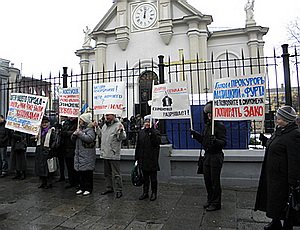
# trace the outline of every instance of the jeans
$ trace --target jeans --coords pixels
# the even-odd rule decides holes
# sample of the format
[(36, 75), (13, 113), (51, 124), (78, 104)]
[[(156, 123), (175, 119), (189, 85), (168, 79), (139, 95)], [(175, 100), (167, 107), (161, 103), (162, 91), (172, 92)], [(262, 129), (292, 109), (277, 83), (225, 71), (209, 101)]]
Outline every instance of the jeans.
[(0, 165), (1, 167), (0, 172), (3, 176), (4, 175), (8, 173), (8, 162), (7, 151), (7, 147), (0, 147)]

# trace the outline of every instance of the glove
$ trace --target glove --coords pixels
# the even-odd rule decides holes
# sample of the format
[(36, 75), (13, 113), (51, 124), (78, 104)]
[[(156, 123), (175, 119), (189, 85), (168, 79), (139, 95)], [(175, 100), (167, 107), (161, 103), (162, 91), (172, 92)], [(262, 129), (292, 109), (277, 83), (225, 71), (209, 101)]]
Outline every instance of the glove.
[(216, 136), (215, 135), (211, 135), (209, 138), (209, 142), (211, 146), (212, 145), (215, 144), (216, 140)]
[(261, 133), (260, 134), (259, 139), (262, 143), (262, 146), (266, 146), (266, 145), (268, 138), (264, 135)]

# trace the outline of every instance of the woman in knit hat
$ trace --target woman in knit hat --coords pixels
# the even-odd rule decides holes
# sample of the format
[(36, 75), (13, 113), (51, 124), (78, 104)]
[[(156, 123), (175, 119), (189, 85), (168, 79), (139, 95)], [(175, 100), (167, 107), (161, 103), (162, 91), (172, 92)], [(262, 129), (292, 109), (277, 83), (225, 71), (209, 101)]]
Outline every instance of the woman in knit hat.
[(284, 220), (284, 224), (283, 229), (292, 229), (293, 223), (289, 220), (285, 220), (286, 205), (288, 200), (289, 192), (289, 188), (297, 185), (300, 180), (300, 156), (299, 152), (300, 146), (300, 132), (296, 123), (295, 122), (297, 116), (295, 110), (290, 106), (283, 106), (277, 110), (276, 117), (276, 128), (270, 139), (266, 140), (266, 149), (260, 177), (259, 185), (256, 198), (255, 209), (266, 212), (266, 216), (272, 219), (271, 223), (265, 226), (264, 229), (282, 229), (282, 225), (281, 220)]
[(92, 192), (93, 188), (93, 172), (95, 168), (96, 154), (96, 150), (95, 146), (96, 144), (95, 139), (96, 141), (96, 135), (93, 124), (92, 119), (92, 114), (88, 113), (83, 113), (79, 118), (79, 128), (72, 134), (71, 139), (76, 142), (75, 154), (74, 159), (74, 167), (77, 172), (79, 176), (79, 190), (75, 193), (78, 195), (84, 195), (84, 196), (88, 195)]

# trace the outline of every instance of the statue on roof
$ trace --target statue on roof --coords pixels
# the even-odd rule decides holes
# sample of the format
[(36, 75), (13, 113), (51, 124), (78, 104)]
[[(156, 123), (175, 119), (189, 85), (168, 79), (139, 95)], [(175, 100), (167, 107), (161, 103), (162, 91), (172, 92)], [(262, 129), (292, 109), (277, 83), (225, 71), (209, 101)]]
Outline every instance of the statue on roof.
[(82, 44), (83, 49), (84, 48), (91, 47), (90, 42), (91, 42), (91, 38), (90, 33), (91, 31), (88, 27), (87, 25), (85, 31), (83, 28), (83, 33), (85, 34), (83, 46)]
[(244, 8), (244, 9), (246, 13), (246, 24), (255, 24), (254, 15), (254, 4), (255, 0), (248, 0)]

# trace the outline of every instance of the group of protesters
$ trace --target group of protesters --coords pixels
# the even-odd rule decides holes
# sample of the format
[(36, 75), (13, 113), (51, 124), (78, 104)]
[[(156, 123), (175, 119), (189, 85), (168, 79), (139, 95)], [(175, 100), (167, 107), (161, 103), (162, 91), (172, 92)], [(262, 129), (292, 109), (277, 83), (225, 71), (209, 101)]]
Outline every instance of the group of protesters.
[[(89, 196), (93, 190), (93, 173), (96, 161), (96, 136), (101, 139), (100, 156), (104, 163), (105, 190), (100, 194), (104, 195), (114, 193), (117, 199), (123, 196), (123, 187), (120, 169), (120, 160), (121, 144), (127, 137), (125, 127), (115, 114), (105, 114), (101, 123), (93, 120), (91, 113), (85, 113), (76, 118), (65, 118), (60, 126), (50, 127), (49, 119), (45, 116), (42, 120), (40, 132), (35, 138), (37, 142), (35, 154), (35, 172), (42, 182), (39, 188), (52, 188), (53, 173), (49, 171), (48, 159), (57, 156), (63, 156), (61, 166), (66, 162), (69, 184), (66, 188), (76, 187), (76, 195)], [(262, 134), (260, 139), (266, 148), (254, 210), (260, 210), (266, 212), (267, 217), (272, 218), (272, 222), (265, 226), (264, 229), (293, 229), (293, 222), (285, 216), (287, 199), (291, 190), (295, 190), (300, 184), (300, 131), (296, 122), (297, 118), (296, 111), (290, 106), (283, 106), (278, 109), (276, 115), (276, 126), (275, 131), (269, 139)], [(207, 192), (207, 201), (204, 205), (205, 211), (215, 211), (221, 209), (221, 195), (222, 191), (220, 179), (224, 156), (223, 148), (226, 144), (226, 129), (223, 123), (212, 120), (213, 102), (208, 102), (203, 109), (206, 116), (205, 129), (201, 132), (191, 129), (192, 137), (201, 143), (205, 151), (203, 163), (203, 171), (205, 184)], [(139, 199), (143, 200), (148, 198), (152, 201), (157, 200), (157, 172), (159, 168), (158, 160), (161, 140), (159, 131), (151, 123), (151, 115), (143, 118), (143, 126), (140, 130), (136, 139), (135, 158), (143, 172), (144, 179), (143, 192)], [(6, 177), (8, 170), (8, 163), (5, 157), (8, 137), (12, 136), (11, 168), (16, 171), (15, 179), (25, 179), (26, 162), (25, 157), (26, 150), (22, 153), (15, 151), (17, 143), (24, 142), (24, 135), (18, 132), (8, 133), (4, 126), (5, 124), (4, 117), (0, 115), (0, 135), (1, 177)], [(60, 172), (60, 180), (64, 180), (64, 171)], [(149, 196), (150, 182), (151, 184), (151, 196)], [(59, 146), (56, 145), (59, 138)]]
[[(122, 142), (127, 139), (127, 136), (123, 122), (114, 114), (105, 114), (102, 118), (100, 122), (94, 121), (91, 113), (84, 113), (77, 118), (73, 117), (61, 117), (61, 122), (50, 126), (50, 119), (46, 116), (42, 117), (41, 126), (38, 135), (32, 137), (36, 143), (35, 156), (35, 175), (39, 177), (40, 183), (38, 188), (45, 189), (53, 188), (54, 175), (57, 174), (56, 169), (59, 168), (59, 178), (57, 182), (65, 181), (65, 165), (67, 170), (68, 183), (65, 188), (76, 188), (76, 194), (86, 196), (92, 193), (93, 189), (93, 172), (95, 168), (96, 160), (96, 138), (98, 135), (100, 142), (100, 156), (103, 160), (104, 166), (105, 190), (100, 194), (105, 195), (111, 193), (115, 193), (115, 198), (121, 198), (123, 194), (122, 190), (123, 186), (120, 168), (120, 155)], [(143, 119), (139, 114), (134, 122), (135, 133), (137, 129), (137, 124), (142, 122), (134, 144), (136, 144), (135, 157), (143, 171), (144, 179), (143, 194), (138, 198), (141, 200), (148, 198), (152, 201), (156, 200), (157, 196), (157, 172), (159, 168), (158, 160), (159, 156), (160, 140), (160, 136), (159, 132), (155, 127), (150, 125), (151, 116), (147, 116)], [(13, 179), (18, 179), (22, 180), (26, 178), (26, 149), (27, 145), (26, 134), (5, 128), (5, 120), (3, 115), (0, 115), (0, 177), (6, 177), (9, 171), (15, 172)], [(52, 170), (49, 169), (49, 159), (54, 159), (59, 166)], [(10, 163), (8, 159), (7, 149), (10, 143), (11, 146)], [(148, 194), (151, 182), (151, 198)], [(21, 142), (23, 147), (18, 147)]]

